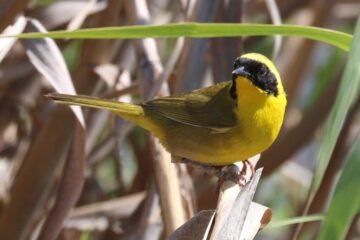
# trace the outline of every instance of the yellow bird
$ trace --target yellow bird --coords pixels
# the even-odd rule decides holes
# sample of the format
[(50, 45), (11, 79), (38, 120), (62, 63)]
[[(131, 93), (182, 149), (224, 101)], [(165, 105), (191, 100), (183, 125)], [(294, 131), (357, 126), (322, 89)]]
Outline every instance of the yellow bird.
[(179, 159), (186, 159), (209, 165), (221, 166), (247, 159), (266, 150), (276, 139), (282, 125), (287, 101), (280, 76), (272, 61), (259, 53), (251, 53), (240, 56), (235, 60), (231, 81), (227, 81), (187, 93), (174, 96), (162, 97), (140, 104), (125, 103), (86, 96), (58, 94), (51, 94), (47, 96), (59, 103), (110, 110), (119, 116), (149, 131), (156, 136), (168, 151), (175, 157)]

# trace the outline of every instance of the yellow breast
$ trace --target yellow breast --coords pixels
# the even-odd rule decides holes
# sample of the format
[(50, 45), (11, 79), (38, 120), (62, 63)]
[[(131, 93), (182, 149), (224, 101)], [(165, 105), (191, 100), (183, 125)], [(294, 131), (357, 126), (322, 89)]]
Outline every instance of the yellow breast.
[(283, 122), (286, 105), (286, 97), (281, 85), (281, 90), (277, 96), (268, 94), (257, 88), (247, 79), (243, 78), (237, 78), (238, 99), (237, 102), (238, 104), (236, 113), (237, 113), (239, 123), (238, 123), (240, 135), (247, 140), (248, 153), (254, 155), (262, 152), (272, 144), (278, 135)]

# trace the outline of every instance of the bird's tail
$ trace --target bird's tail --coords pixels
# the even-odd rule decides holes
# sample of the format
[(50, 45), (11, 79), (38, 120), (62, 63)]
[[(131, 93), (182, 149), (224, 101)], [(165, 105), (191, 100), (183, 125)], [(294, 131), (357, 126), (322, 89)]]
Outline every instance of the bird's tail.
[(121, 117), (142, 127), (151, 131), (156, 131), (157, 126), (149, 116), (145, 116), (143, 106), (129, 103), (125, 103), (116, 101), (81, 95), (73, 95), (53, 93), (46, 95), (46, 96), (58, 103), (69, 105), (76, 105), (93, 108), (109, 110), (113, 112)]

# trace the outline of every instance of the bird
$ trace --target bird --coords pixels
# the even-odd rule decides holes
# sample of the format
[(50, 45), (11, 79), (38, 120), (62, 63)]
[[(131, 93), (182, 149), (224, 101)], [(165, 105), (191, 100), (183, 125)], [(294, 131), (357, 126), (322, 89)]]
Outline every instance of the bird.
[(127, 103), (81, 95), (72, 95), (56, 93), (51, 93), (46, 96), (58, 103), (109, 110), (122, 118), (131, 122), (147, 130), (160, 140), (161, 144), (170, 152), (175, 159), (188, 159), (197, 163), (212, 166), (225, 166), (240, 161), (244, 161), (264, 151), (271, 146), (277, 137), (283, 123), (287, 100), (279, 72), (272, 61), (260, 53), (246, 53), (235, 59), (230, 80), (181, 94), (161, 97), (142, 103)]

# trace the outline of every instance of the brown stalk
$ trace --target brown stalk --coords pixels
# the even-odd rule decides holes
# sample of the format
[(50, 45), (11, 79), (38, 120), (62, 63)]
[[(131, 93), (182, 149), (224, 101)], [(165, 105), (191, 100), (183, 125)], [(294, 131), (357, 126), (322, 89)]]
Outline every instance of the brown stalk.
[(1, 1), (0, 2), (0, 32), (1, 32), (9, 25), (14, 21), (14, 19), (19, 13), (24, 12), (26, 7), (29, 2), (29, 0), (16, 0), (18, 1), (12, 0), (3, 0)]
[[(115, 40), (93, 40), (89, 39), (84, 41), (82, 51), (81, 49), (80, 63), (74, 72), (74, 79), (76, 79), (75, 86), (79, 85), (78, 92), (82, 94), (92, 94), (95, 88), (98, 83), (98, 77), (93, 70), (94, 67), (103, 64), (108, 63), (113, 57), (116, 52), (114, 48), (115, 46)], [(84, 28), (97, 27), (101, 27), (117, 25), (119, 20), (118, 12), (121, 5), (121, 1), (109, 1), (109, 4), (106, 10), (102, 12), (93, 16), (89, 17), (84, 25)]]
[[(305, 7), (310, 3), (313, 1), (307, 0), (300, 1), (294, 0), (278, 0), (276, 1), (278, 8), (279, 6), (280, 15), (281, 15), (283, 19), (287, 19), (290, 16), (296, 11)], [(266, 12), (268, 11), (266, 5), (264, 1), (248, 1), (246, 7), (247, 5), (246, 11), (246, 15), (249, 17), (253, 16), (259, 13), (260, 12)], [(270, 18), (266, 18), (265, 22), (270, 22)]]
[(117, 198), (85, 205), (73, 209), (73, 210), (69, 215), (70, 218), (82, 218), (90, 216), (103, 215), (111, 216), (115, 215), (122, 218), (128, 217), (134, 210), (140, 202), (144, 200), (145, 196), (145, 192), (138, 192), (136, 193), (127, 195), (123, 197)]
[[(179, 181), (175, 165), (171, 163), (171, 157), (161, 145), (157, 139), (151, 138), (150, 144), (152, 151), (152, 156), (154, 163), (155, 183), (160, 196), (160, 205), (161, 205), (163, 221), (165, 226), (165, 234), (168, 235), (172, 232), (185, 221), (186, 217), (182, 204)], [(167, 85), (162, 85), (162, 89), (157, 91), (152, 89), (153, 85), (157, 86), (156, 82), (159, 78), (163, 71), (163, 67), (161, 63), (155, 40), (150, 38), (146, 39), (135, 41), (137, 56), (141, 56), (138, 60), (140, 65), (140, 74), (141, 78), (140, 87), (144, 99), (153, 98), (152, 93), (155, 93), (159, 91), (163, 94), (168, 94)], [(150, 21), (150, 14), (146, 2), (142, 0), (133, 1), (127, 2), (128, 13), (133, 17), (131, 21), (140, 24), (148, 24)]]
[[(128, 101), (127, 97), (124, 100), (122, 95), (130, 93), (134, 91), (139, 92), (139, 84), (135, 81), (131, 81), (131, 77), (130, 74), (135, 64), (135, 60), (134, 51), (129, 41), (123, 41), (114, 56), (113, 62), (122, 70), (119, 70), (119, 74), (113, 81), (115, 93), (112, 89), (108, 89), (101, 95), (113, 95), (108, 97), (116, 98), (120, 101)], [(89, 156), (89, 162), (91, 166), (103, 159), (114, 151), (114, 147), (118, 147), (122, 142), (129, 132), (133, 129), (134, 125), (118, 117), (115, 121), (115, 131), (110, 133), (105, 139), (94, 148), (94, 143), (98, 141), (99, 137), (106, 131), (107, 125), (98, 126), (98, 131), (92, 131), (92, 144), (88, 145), (90, 153)], [(98, 123), (96, 119), (99, 111), (94, 111), (94, 115), (92, 115), (92, 122)], [(115, 91), (121, 87), (123, 88), (118, 92)], [(120, 164), (122, 162), (117, 161), (116, 164)], [(111, 117), (115, 114), (109, 113)], [(116, 149), (115, 152), (119, 152)]]
[(130, 134), (129, 139), (133, 148), (136, 159), (139, 166), (137, 173), (133, 181), (131, 189), (131, 192), (135, 192), (140, 191), (144, 189), (146, 189), (146, 185), (148, 184), (149, 179), (151, 179), (154, 171), (152, 163), (149, 158), (151, 154), (150, 143), (149, 144), (150, 139), (148, 138), (144, 138), (145, 142), (142, 146), (136, 138), (137, 136), (133, 130)]
[(136, 82), (133, 83), (133, 84), (129, 86), (119, 90), (114, 91), (105, 95), (104, 98), (117, 98), (124, 95), (130, 94), (134, 94), (139, 92), (139, 84)]
[(360, 224), (360, 214), (358, 213), (354, 218), (349, 230), (345, 239), (355, 239), (359, 237), (360, 233), (359, 222)]
[[(180, 61), (180, 69), (178, 75), (179, 82), (177, 82), (176, 91), (179, 92), (185, 92), (193, 90), (201, 87), (203, 83), (203, 78), (206, 67), (206, 54), (207, 48), (209, 44), (209, 39), (203, 38), (205, 39), (196, 39), (186, 40), (182, 58)], [(196, 7), (195, 16), (190, 20), (198, 22), (212, 22), (215, 16), (216, 9), (218, 5), (219, 1), (212, 0), (210, 1), (198, 1)]]
[[(154, 181), (151, 181), (149, 189), (146, 198), (143, 203), (143, 207), (141, 208), (141, 212), (135, 212), (134, 215), (136, 219), (129, 219), (137, 223), (129, 225), (130, 228), (134, 228), (132, 232), (128, 231), (129, 233), (133, 233), (132, 237), (124, 236), (123, 239), (131, 239), (129, 238), (138, 239), (142, 239), (146, 240), (155, 239), (159, 239), (161, 234), (162, 227), (160, 223), (161, 219), (160, 215), (159, 198)], [(136, 224), (136, 228), (132, 227)]]
[(82, 190), (84, 182), (85, 158), (85, 134), (84, 129), (78, 122), (76, 126), (74, 139), (68, 156), (65, 165), (62, 178), (54, 205), (50, 212), (48, 217), (43, 225), (42, 230), (37, 240), (47, 240), (56, 239), (60, 232), (64, 221), (71, 209), (75, 205), (78, 200)]
[[(14, 184), (11, 196), (11, 200), (6, 206), (0, 220), (0, 239), (25, 239), (30, 236), (31, 229), (35, 221), (40, 217), (40, 212), (44, 211), (44, 206), (53, 185), (54, 177), (59, 171), (64, 162), (66, 153), (69, 149), (70, 139), (73, 134), (75, 118), (67, 107), (59, 107), (52, 113), (48, 122), (41, 131), (32, 145), (19, 172), (16, 180)], [(61, 131), (57, 131), (58, 126), (62, 126)]]

